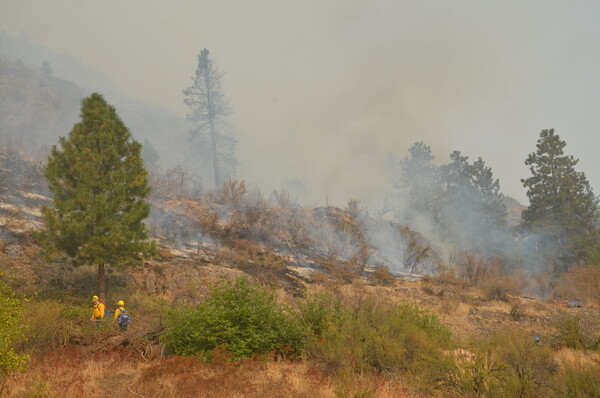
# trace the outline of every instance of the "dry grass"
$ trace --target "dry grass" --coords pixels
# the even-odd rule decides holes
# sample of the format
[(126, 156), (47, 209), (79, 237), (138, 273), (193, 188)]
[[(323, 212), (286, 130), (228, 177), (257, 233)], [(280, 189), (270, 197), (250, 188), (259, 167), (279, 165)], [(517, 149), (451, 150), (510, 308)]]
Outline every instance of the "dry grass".
[(440, 311), (444, 314), (456, 314), (459, 310), (460, 307), (464, 313), (464, 307), (468, 308), (468, 306), (464, 304), (458, 296), (449, 296), (440, 301)]
[(6, 397), (21, 398), (31, 397), (48, 398), (144, 397), (150, 398), (205, 397), (337, 397), (341, 396), (388, 397), (410, 397), (397, 382), (391, 382), (381, 375), (339, 375), (327, 377), (305, 362), (286, 362), (260, 358), (232, 362), (227, 354), (216, 355), (212, 362), (207, 363), (191, 358), (178, 357), (145, 361), (124, 348), (117, 349), (103, 353), (90, 353), (81, 348), (69, 347), (34, 357), (28, 370), (14, 376), (8, 383)]
[(559, 350), (554, 353), (554, 358), (559, 366), (572, 366), (580, 368), (596, 366), (600, 364), (600, 353), (589, 351), (585, 351), (573, 349), (565, 347)]
[(584, 300), (588, 306), (600, 308), (600, 266), (579, 266), (571, 268), (557, 283), (556, 291), (563, 297), (568, 298), (574, 298)]
[(388, 267), (384, 265), (380, 265), (374, 269), (371, 275), (371, 279), (374, 284), (388, 286), (394, 283), (396, 278), (391, 274)]

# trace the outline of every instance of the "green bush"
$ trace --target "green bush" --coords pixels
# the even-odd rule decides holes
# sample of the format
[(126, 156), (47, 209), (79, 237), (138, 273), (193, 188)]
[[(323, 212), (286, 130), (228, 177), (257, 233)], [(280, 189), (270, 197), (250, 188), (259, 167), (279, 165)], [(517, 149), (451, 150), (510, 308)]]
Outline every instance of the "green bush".
[(23, 313), (23, 301), (13, 293), (9, 286), (2, 280), (2, 274), (0, 274), (0, 396), (2, 392), (6, 378), (11, 372), (22, 369), (28, 361), (28, 356), (17, 352), (16, 345), (24, 336), (25, 325), (22, 321)]
[(90, 315), (90, 310), (85, 308), (63, 304), (57, 301), (51, 300), (34, 300), (28, 304), (25, 315), (28, 325), (26, 347), (27, 351), (41, 351), (64, 347), (72, 340), (88, 334), (93, 331), (108, 327), (108, 322), (90, 324), (88, 320)]
[(165, 322), (166, 329), (162, 338), (164, 343), (178, 355), (198, 355), (203, 358), (209, 358), (212, 350), (219, 346), (224, 346), (236, 358), (247, 357), (272, 351), (293, 356), (300, 355), (304, 340), (298, 323), (288, 310), (278, 303), (274, 290), (251, 283), (243, 277), (232, 282), (224, 282), (214, 287), (204, 302), (193, 308), (180, 308), (170, 311)]
[(429, 357), (429, 364), (426, 374), (421, 381), (421, 389), (428, 392), (436, 392), (435, 396), (450, 397), (504, 397), (501, 387), (506, 382), (507, 368), (499, 359), (497, 354), (489, 346), (476, 352), (464, 350), (458, 350), (451, 352), (447, 352), (435, 357)]
[(339, 298), (335, 298), (326, 293), (312, 294), (305, 299), (298, 302), (298, 306), (297, 317), (303, 327), (308, 338), (321, 338), (332, 324), (336, 324), (340, 323), (346, 314), (345, 308), (342, 302)]
[(557, 328), (557, 336), (560, 342), (569, 348), (580, 349), (584, 348), (583, 338), (580, 326), (579, 318), (575, 316), (565, 313), (562, 317), (559, 324)]
[(427, 356), (438, 355), (442, 349), (449, 346), (451, 335), (449, 329), (432, 313), (413, 304), (389, 305), (370, 297), (349, 302), (326, 295), (308, 297), (299, 309), (299, 318), (308, 334), (307, 353), (313, 359), (325, 363), (330, 370), (339, 371), (350, 368), (357, 372), (396, 372), (417, 370)]
[(507, 375), (503, 390), (505, 395), (523, 398), (545, 396), (549, 395), (549, 382), (556, 372), (556, 366), (553, 360), (552, 353), (549, 347), (535, 342), (534, 337), (526, 333), (513, 330), (507, 330), (495, 335), (491, 341), (500, 359), (507, 367)]
[(437, 395), (454, 397), (456, 396), (515, 397), (523, 398), (549, 396), (551, 392), (552, 380), (556, 373), (556, 365), (553, 360), (551, 351), (548, 347), (535, 342), (534, 338), (525, 332), (513, 330), (508, 330), (497, 333), (485, 341), (474, 341), (469, 350), (457, 350), (453, 352), (446, 353), (440, 357), (432, 357), (424, 385), (431, 391), (437, 391)]
[(555, 381), (555, 396), (569, 398), (600, 398), (600, 367), (596, 366), (582, 366), (566, 365), (561, 371)]

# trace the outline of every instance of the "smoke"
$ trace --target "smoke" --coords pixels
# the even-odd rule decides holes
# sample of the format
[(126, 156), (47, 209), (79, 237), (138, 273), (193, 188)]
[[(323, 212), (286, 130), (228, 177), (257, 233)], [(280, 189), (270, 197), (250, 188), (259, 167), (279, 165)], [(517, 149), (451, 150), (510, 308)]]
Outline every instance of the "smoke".
[[(554, 125), (570, 145), (593, 186), (600, 178), (596, 162), (597, 132), (600, 127), (600, 81), (596, 76), (600, 65), (600, 26), (595, 19), (600, 5), (591, 1), (574, 7), (562, 1), (500, 2), (419, 2), (385, 1), (279, 2), (263, 0), (247, 3), (218, 2), (210, 5), (187, 1), (168, 4), (82, 3), (75, 7), (41, 1), (6, 5), (0, 23), (12, 36), (23, 30), (41, 45), (26, 53), (2, 35), (0, 54), (38, 66), (47, 57), (58, 77), (71, 78), (86, 89), (105, 91), (137, 139), (150, 139), (166, 170), (189, 158), (182, 89), (189, 86), (199, 48), (208, 47), (224, 75), (224, 91), (234, 110), (232, 117), (238, 136), (239, 175), (268, 193), (283, 186), (305, 203), (314, 206), (333, 204), (341, 207), (352, 197), (371, 209), (383, 209), (385, 198), (394, 198), (396, 216), (426, 237), (443, 256), (477, 247), (522, 260), (533, 270), (541, 263), (534, 254), (543, 237), (517, 235), (509, 229), (485, 229), (479, 224), (479, 211), (470, 205), (456, 207), (456, 201), (441, 205), (438, 214), (416, 210), (392, 187), (381, 161), (388, 152), (403, 153), (413, 142), (422, 140), (432, 145), (439, 160), (458, 147), (473, 158), (484, 157), (502, 183), (504, 192), (522, 201), (526, 200), (520, 179), (528, 173), (522, 161), (533, 148), (539, 129)], [(381, 234), (373, 224), (369, 229), (373, 246), (382, 247), (386, 259), (402, 257), (406, 246), (396, 244), (402, 237), (392, 228), (382, 227)], [(156, 105), (135, 104), (120, 97), (121, 93)], [(29, 121), (37, 110), (23, 107), (23, 121)], [(66, 136), (73, 120), (57, 128)], [(186, 173), (195, 172), (199, 164), (188, 163)], [(56, 53), (81, 63), (77, 68)], [(440, 224), (440, 218), (453, 221), (451, 227)], [(475, 203), (475, 198), (462, 196), (463, 203)], [(40, 127), (22, 123), (28, 132)], [(54, 128), (40, 133), (55, 137)], [(81, 73), (84, 65), (96, 71)], [(137, 21), (136, 29), (129, 29), (133, 20)]]
[[(395, 219), (423, 235), (444, 266), (455, 265), (470, 254), (480, 255), (485, 261), (500, 261), (505, 267), (504, 272), (523, 271), (531, 277), (553, 269), (553, 264), (548, 260), (557, 257), (557, 253), (546, 250), (542, 256), (541, 247), (548, 244), (548, 230), (535, 233), (521, 230), (518, 225), (509, 225), (506, 220), (506, 200), (500, 192), (500, 187), (492, 172), (481, 159), (471, 163), (457, 151), (452, 154), (450, 163), (438, 165), (430, 155), (429, 147), (420, 142), (411, 147), (410, 155), (400, 162), (392, 157), (386, 158), (387, 168), (396, 172), (387, 174), (391, 177), (400, 176), (393, 181), (396, 188), (393, 202)], [(395, 231), (381, 229), (378, 241), (398, 241)]]
[[(313, 204), (323, 204), (325, 198), (340, 206), (349, 198), (356, 198), (371, 206), (381, 198), (384, 178), (379, 161), (389, 149), (399, 154), (419, 139), (436, 146), (436, 155), (444, 157), (457, 146), (472, 157), (483, 156), (496, 171), (507, 194), (525, 202), (524, 191), (518, 180), (527, 172), (522, 162), (528, 152), (527, 136), (532, 147), (538, 130), (551, 125), (559, 129), (573, 146), (593, 185), (598, 181), (593, 148), (600, 123), (597, 70), (600, 65), (599, 26), (594, 19), (600, 5), (589, 1), (574, 7), (562, 1), (502, 2), (475, 2), (333, 1), (326, 4), (309, 1), (299, 4), (262, 0), (249, 4), (180, 2), (176, 5), (157, 4), (147, 5), (114, 3), (80, 4), (76, 8), (40, 2), (10, 4), (0, 18), (0, 24), (13, 36), (23, 30), (35, 41), (59, 53), (67, 52), (111, 79), (128, 96), (169, 108), (183, 117), (185, 111), (181, 90), (188, 87), (198, 51), (206, 46), (224, 72), (224, 90), (234, 110), (233, 118), (239, 141), (240, 177), (256, 183), (267, 193), (287, 179), (297, 179), (305, 186)], [(135, 29), (128, 29), (132, 20), (138, 21)], [(61, 69), (50, 60), (55, 71)]]

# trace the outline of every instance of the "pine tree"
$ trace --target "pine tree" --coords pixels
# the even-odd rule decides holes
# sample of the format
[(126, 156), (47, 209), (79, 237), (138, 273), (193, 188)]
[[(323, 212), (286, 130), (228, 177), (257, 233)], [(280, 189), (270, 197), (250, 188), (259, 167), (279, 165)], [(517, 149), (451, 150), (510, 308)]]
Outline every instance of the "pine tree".
[(464, 205), (464, 200), (467, 199), (471, 200), (475, 193), (476, 188), (473, 183), (473, 175), (474, 173), (473, 166), (468, 163), (468, 156), (463, 156), (460, 151), (455, 150), (451, 153), (450, 158), (451, 162), (442, 167), (442, 176), (445, 188), (445, 197), (447, 202), (451, 202), (456, 206)]
[(538, 233), (542, 236), (540, 249), (554, 264), (556, 271), (564, 271), (574, 264), (588, 259), (598, 241), (598, 230), (596, 226), (599, 217), (598, 200), (594, 194), (583, 172), (574, 171), (578, 161), (569, 155), (565, 155), (563, 149), (567, 144), (551, 129), (542, 131), (537, 142), (537, 151), (529, 155), (525, 163), (530, 169), (532, 177), (520, 180), (526, 188), (530, 204), (522, 214), (522, 226), (527, 230)]
[(95, 93), (82, 101), (81, 122), (74, 125), (68, 137), (60, 137), (60, 148), (54, 146), (49, 157), (45, 172), (53, 198), (53, 206), (41, 208), (47, 225), (39, 236), (47, 257), (53, 257), (61, 253), (69, 256), (75, 264), (92, 264), (98, 267), (98, 289), (102, 300), (105, 300), (105, 267), (110, 266), (124, 266), (138, 261), (155, 253), (155, 243), (150, 241), (143, 220), (149, 215), (150, 207), (144, 200), (149, 194), (150, 190), (147, 184), (147, 174), (140, 155), (141, 145), (135, 141), (113, 107), (108, 104), (100, 94)]
[(446, 165), (442, 166), (442, 178), (444, 189), (441, 201), (440, 223), (445, 236), (458, 248), (484, 252), (495, 251), (497, 243), (497, 234), (506, 224), (506, 208), (503, 202), (505, 197), (500, 193), (500, 187), (498, 179), (494, 180), (491, 168), (487, 167), (481, 157), (471, 165), (467, 156), (463, 156), (459, 151), (454, 151), (450, 156), (451, 162)]
[(410, 156), (401, 161), (401, 175), (400, 179), (395, 185), (408, 199), (410, 210), (420, 212), (428, 212), (435, 213), (437, 207), (436, 202), (439, 198), (440, 192), (439, 168), (433, 162), (434, 158), (431, 152), (431, 148), (423, 142), (417, 142), (409, 148)]
[(478, 195), (479, 209), (478, 209), (481, 216), (481, 224), (485, 226), (488, 231), (495, 228), (504, 228), (507, 224), (507, 210), (504, 202), (505, 198), (500, 191), (500, 184), (498, 179), (494, 180), (491, 168), (487, 166), (480, 156), (477, 161), (473, 163), (472, 169), (473, 173), (472, 177), (475, 188)]
[(198, 64), (192, 86), (183, 91), (185, 96), (184, 103), (191, 109), (186, 118), (194, 125), (191, 132), (191, 140), (195, 143), (199, 157), (207, 162), (206, 166), (212, 170), (215, 190), (226, 180), (234, 174), (237, 163), (234, 155), (235, 147), (237, 142), (231, 134), (226, 118), (231, 112), (223, 91), (221, 82), (223, 75), (216, 67), (214, 63), (209, 57), (208, 49), (203, 49), (198, 56)]
[(403, 222), (411, 223), (414, 219), (414, 214), (428, 215), (430, 220), (434, 222), (442, 238), (459, 250), (476, 250), (484, 252), (495, 251), (499, 243), (500, 231), (506, 227), (506, 209), (498, 180), (493, 178), (492, 171), (481, 158), (471, 164), (468, 157), (456, 150), (450, 156), (450, 163), (440, 166), (434, 165), (430, 147), (422, 142), (417, 142), (409, 149), (410, 155), (401, 162), (401, 178), (395, 187), (401, 190), (408, 203), (408, 209), (400, 216), (404, 216)]

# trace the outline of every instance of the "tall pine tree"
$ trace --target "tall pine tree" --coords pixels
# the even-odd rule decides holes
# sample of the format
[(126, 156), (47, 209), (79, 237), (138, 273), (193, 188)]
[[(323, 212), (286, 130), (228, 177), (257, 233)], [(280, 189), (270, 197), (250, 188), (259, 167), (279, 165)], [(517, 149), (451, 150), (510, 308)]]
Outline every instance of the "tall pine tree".
[(437, 209), (437, 202), (441, 193), (440, 178), (439, 167), (433, 163), (434, 157), (431, 152), (431, 148), (423, 142), (417, 142), (409, 148), (409, 156), (400, 162), (401, 174), (399, 181), (395, 185), (405, 196), (412, 211), (423, 212), (427, 212), (435, 214)]
[(505, 198), (500, 191), (500, 184), (498, 179), (494, 179), (492, 170), (485, 163), (480, 156), (473, 164), (472, 168), (473, 172), (472, 176), (474, 185), (478, 196), (479, 207), (478, 211), (481, 216), (481, 224), (485, 226), (488, 231), (495, 228), (505, 228), (507, 224), (507, 210), (504, 202)]
[(135, 141), (113, 107), (108, 104), (100, 94), (95, 93), (82, 101), (81, 121), (73, 126), (68, 138), (60, 137), (60, 148), (54, 146), (49, 157), (45, 172), (53, 197), (53, 206), (41, 208), (47, 225), (39, 235), (47, 257), (53, 257), (63, 252), (72, 259), (74, 264), (92, 264), (98, 267), (98, 289), (101, 299), (105, 301), (105, 270), (107, 266), (123, 266), (140, 260), (155, 253), (155, 243), (150, 241), (143, 220), (149, 215), (150, 207), (144, 200), (149, 194), (146, 171), (140, 154), (143, 146)]
[(542, 131), (537, 142), (537, 151), (529, 155), (525, 163), (529, 166), (532, 176), (521, 180), (527, 191), (530, 204), (522, 214), (522, 225), (525, 229), (541, 234), (540, 249), (553, 264), (556, 271), (563, 271), (572, 265), (587, 260), (598, 242), (598, 230), (596, 226), (599, 216), (598, 199), (594, 194), (583, 172), (576, 172), (575, 167), (578, 162), (573, 156), (565, 155), (563, 149), (567, 144), (551, 129)]
[(214, 62), (209, 56), (209, 50), (203, 49), (198, 56), (198, 63), (192, 85), (183, 91), (185, 96), (184, 103), (189, 107), (188, 120), (193, 126), (191, 131), (190, 138), (201, 161), (205, 162), (205, 166), (208, 170), (212, 169), (214, 188), (218, 189), (224, 182), (234, 174), (237, 166), (237, 161), (234, 154), (237, 141), (231, 133), (231, 129), (226, 120), (231, 111), (222, 88), (222, 81), (223, 73), (218, 70)]
[(493, 178), (493, 174), (491, 168), (487, 166), (481, 157), (471, 165), (468, 161), (468, 157), (463, 155), (458, 151), (454, 151), (450, 156), (451, 162), (441, 168), (445, 190), (442, 198), (441, 227), (450, 240), (457, 247), (463, 249), (472, 249), (484, 252), (494, 251), (498, 243), (496, 238), (498, 234), (506, 225), (506, 208), (503, 202), (505, 197), (500, 193), (499, 181)]

